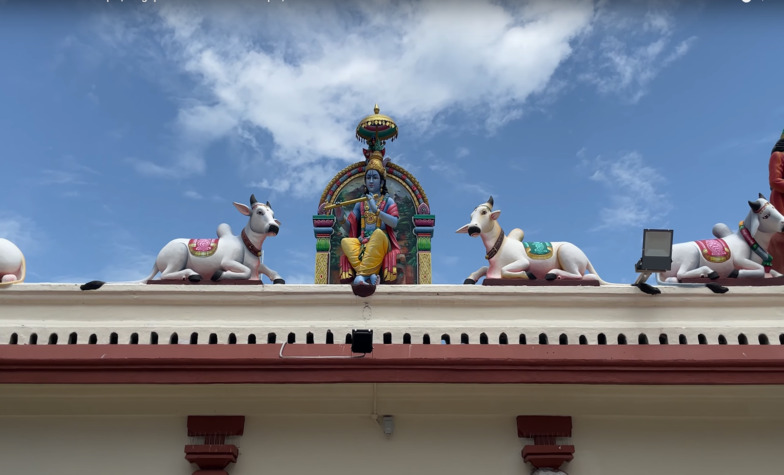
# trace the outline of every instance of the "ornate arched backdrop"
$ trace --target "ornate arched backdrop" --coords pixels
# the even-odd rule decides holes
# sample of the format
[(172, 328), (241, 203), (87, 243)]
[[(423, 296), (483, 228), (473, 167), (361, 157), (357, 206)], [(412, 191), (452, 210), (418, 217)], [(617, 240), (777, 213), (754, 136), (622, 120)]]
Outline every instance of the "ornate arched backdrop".
[[(395, 164), (387, 163), (386, 168), (388, 191), (397, 203), (399, 214), (399, 223), (395, 231), (402, 251), (398, 258), (398, 284), (428, 284), (432, 283), (431, 250), (431, 240), (434, 228), (435, 216), (431, 214), (426, 194), (414, 176), (403, 168)], [(313, 216), (314, 233), (316, 238), (315, 284), (340, 283), (339, 275), (340, 241), (343, 236), (342, 231), (336, 224), (336, 219), (333, 212), (324, 210), (326, 205), (357, 198), (361, 195), (366, 162), (362, 161), (345, 168), (336, 174), (326, 187), (320, 198), (317, 214)]]

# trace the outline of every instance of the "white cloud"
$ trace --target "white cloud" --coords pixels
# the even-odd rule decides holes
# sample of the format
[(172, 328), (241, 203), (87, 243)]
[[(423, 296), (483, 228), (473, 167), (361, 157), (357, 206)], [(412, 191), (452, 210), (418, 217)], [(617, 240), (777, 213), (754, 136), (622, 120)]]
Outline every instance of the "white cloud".
[(40, 232), (38, 227), (35, 222), (31, 219), (11, 214), (0, 214), (0, 237), (9, 240), (19, 247), (23, 254), (29, 255), (38, 245), (39, 239), (35, 239), (34, 236), (39, 236)]
[(441, 185), (445, 186), (449, 189), (459, 189), (466, 193), (479, 196), (488, 196), (492, 194), (486, 183), (482, 182), (477, 182), (476, 176), (469, 177), (466, 171), (462, 168), (455, 165), (454, 161), (450, 160), (444, 160), (434, 157), (430, 157), (428, 168), (435, 173), (438, 181), (442, 182)]
[(583, 165), (587, 166), (592, 173), (590, 179), (602, 184), (609, 193), (610, 206), (602, 208), (600, 214), (600, 222), (596, 229), (651, 226), (666, 215), (672, 207), (666, 196), (659, 188), (665, 181), (662, 175), (654, 168), (647, 165), (640, 154), (636, 152), (631, 152), (613, 160), (606, 160), (598, 157), (593, 160), (584, 160)]
[(95, 170), (81, 164), (70, 156), (65, 156), (58, 160), (62, 165), (62, 169), (43, 169), (37, 183), (41, 185), (55, 185), (82, 186), (90, 183), (89, 178), (100, 174)]
[[(582, 45), (587, 59), (587, 70), (579, 75), (580, 79), (594, 85), (601, 94), (618, 94), (632, 103), (638, 102), (649, 90), (651, 82), (670, 64), (685, 55), (696, 40), (696, 36), (679, 41), (674, 40), (674, 22), (670, 13), (662, 10), (647, 10), (643, 15), (639, 13), (644, 7), (637, 5), (630, 7), (639, 14), (635, 15), (615, 4), (609, 9), (610, 1), (598, 8), (596, 15), (596, 27), (593, 32), (597, 38), (598, 45), (588, 41)], [(588, 48), (597, 50), (589, 53)]]
[(70, 171), (60, 170), (45, 169), (41, 171), (40, 184), (45, 185), (57, 184), (58, 185), (82, 185), (86, 184), (81, 175)]
[(205, 198), (198, 192), (191, 190), (187, 190), (189, 191), (184, 192), (184, 196), (187, 198), (195, 200), (201, 200)]
[[(259, 130), (270, 134), (273, 144), (271, 156), (264, 158), (271, 173), (284, 176), (297, 169), (297, 181), (265, 183), (269, 188), (301, 195), (311, 194), (323, 180), (321, 173), (298, 173), (315, 167), (334, 170), (335, 164), (325, 165), (326, 159), (343, 162), (356, 160), (356, 146), (350, 133), (359, 117), (371, 113), (373, 104), (411, 126), (411, 130), (432, 130), (437, 117), (457, 110), (469, 112), (490, 130), (523, 115), (528, 97), (544, 90), (557, 67), (573, 52), (569, 42), (586, 29), (593, 15), (593, 3), (587, 0), (564, 2), (535, 1), (504, 6), (488, 1), (415, 2), (378, 0), (373, 2), (309, 2), (306, 9), (287, 5), (278, 9), (259, 2), (233, 2), (229, 8), (224, 4), (167, 2), (159, 6), (160, 23), (152, 26), (152, 38), (165, 50), (167, 61), (197, 81), (195, 91), (182, 100), (176, 125), (184, 145), (175, 162), (189, 172), (204, 173), (203, 150), (213, 141), (237, 136), (252, 148), (258, 145), (252, 139)], [(167, 176), (171, 169), (165, 165), (137, 162), (137, 170), (148, 175)], [(135, 23), (124, 31), (105, 35), (114, 42), (142, 39)]]
[[(172, 178), (181, 177), (184, 173), (175, 165), (169, 167), (165, 167), (149, 161), (135, 159), (133, 158), (128, 158), (124, 161), (129, 164), (141, 175), (163, 178)], [(197, 159), (195, 162), (200, 163)]]

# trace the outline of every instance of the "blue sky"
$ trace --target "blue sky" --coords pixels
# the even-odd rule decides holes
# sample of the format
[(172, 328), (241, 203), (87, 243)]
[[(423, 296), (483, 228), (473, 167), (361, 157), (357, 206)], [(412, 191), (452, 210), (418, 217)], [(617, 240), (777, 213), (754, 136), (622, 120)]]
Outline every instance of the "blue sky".
[(213, 237), (218, 223), (228, 222), (237, 233), (246, 222), (230, 203), (247, 202), (250, 195), (272, 202), (282, 233), (264, 242), (265, 262), (291, 283), (312, 283), (315, 251), (312, 218), (325, 185), (336, 172), (362, 158), (361, 146), (354, 138), (355, 124), (377, 104), (400, 125), (400, 138), (387, 145), (388, 157), (414, 174), (426, 192), (437, 221), (432, 246), (434, 284), (456, 284), (485, 262), (482, 242), (454, 231), (468, 221), (471, 210), (493, 194), (503, 229), (522, 228), (528, 240), (571, 241), (583, 249), (606, 282), (632, 283), (644, 228), (671, 228), (676, 242), (708, 238), (716, 221), (735, 227), (759, 192), (768, 193), (767, 160), (784, 126), (784, 69), (781, 21), (784, 3), (770, 0), (607, 2), (364, 1), (264, 0), (247, 1), (111, 0), (34, 2), (0, 1), (0, 181), (5, 198), (0, 206), (0, 236), (14, 241), (27, 257), (27, 282), (130, 281), (146, 277), (160, 248), (174, 237)]

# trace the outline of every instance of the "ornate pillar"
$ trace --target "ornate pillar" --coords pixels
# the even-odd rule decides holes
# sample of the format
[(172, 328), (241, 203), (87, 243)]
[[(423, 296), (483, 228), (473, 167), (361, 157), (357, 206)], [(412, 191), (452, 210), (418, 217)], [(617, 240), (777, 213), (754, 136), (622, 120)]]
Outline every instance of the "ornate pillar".
[(245, 418), (244, 416), (188, 416), (187, 423), (188, 437), (204, 437), (203, 444), (190, 444), (185, 446), (185, 459), (199, 467), (192, 475), (228, 475), (224, 469), (231, 463), (236, 463), (238, 455), (238, 448), (232, 444), (226, 444), (225, 437), (230, 436), (238, 436), (243, 434)]
[(315, 274), (314, 284), (327, 284), (329, 280), (329, 264), (331, 243), (330, 242), (334, 224), (336, 219), (334, 215), (326, 215), (323, 202), (319, 209), (319, 214), (313, 216), (314, 233), (316, 238), (316, 251)]
[(549, 416), (534, 415), (530, 416), (517, 416), (518, 437), (534, 438), (534, 444), (525, 446), (522, 451), (522, 457), (524, 461), (533, 465), (532, 475), (565, 474), (559, 470), (562, 464), (573, 459), (574, 445), (565, 445), (557, 443), (557, 438), (571, 437), (571, 431), (572, 425), (570, 416)]
[(435, 216), (429, 213), (429, 207), (424, 203), (419, 206), (418, 213), (421, 213), (413, 216), (414, 227), (414, 232), (417, 237), (417, 263), (418, 273), (417, 284), (432, 284), (432, 278), (431, 245), (431, 239), (433, 234), (435, 221)]

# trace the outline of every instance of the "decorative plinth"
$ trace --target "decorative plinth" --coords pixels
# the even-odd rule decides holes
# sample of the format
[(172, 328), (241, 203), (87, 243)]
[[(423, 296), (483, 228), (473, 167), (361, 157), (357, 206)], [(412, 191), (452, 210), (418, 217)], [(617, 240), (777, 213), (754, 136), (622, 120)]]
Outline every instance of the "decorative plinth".
[(358, 285), (351, 285), (352, 291), (356, 296), (363, 298), (367, 297), (375, 293), (377, 285), (364, 285), (360, 284)]
[(188, 437), (204, 436), (204, 444), (190, 444), (185, 446), (185, 459), (199, 467), (192, 475), (227, 475), (225, 468), (231, 463), (237, 463), (238, 449), (234, 444), (225, 444), (225, 437), (230, 436), (238, 436), (243, 434), (245, 418), (244, 416), (188, 416)]
[(147, 284), (164, 285), (263, 285), (262, 280), (234, 279), (230, 279), (218, 281), (213, 281), (209, 279), (203, 279), (197, 282), (192, 282), (188, 280), (176, 279), (153, 279), (146, 282)]
[(518, 437), (534, 438), (534, 444), (525, 446), (522, 451), (522, 457), (524, 461), (534, 466), (537, 470), (542, 469), (558, 470), (562, 464), (572, 460), (575, 449), (573, 445), (557, 444), (556, 438), (571, 437), (571, 416), (546, 416), (534, 415), (532, 416), (517, 416)]
[(599, 286), (600, 282), (596, 280), (580, 280), (558, 279), (554, 280), (538, 279), (534, 280), (524, 279), (491, 279), (485, 278), (482, 285), (491, 286)]
[(522, 455), (524, 461), (531, 464), (537, 468), (549, 468), (555, 470), (559, 468), (562, 464), (573, 459), (574, 449), (573, 445), (530, 445), (523, 448)]
[(222, 444), (224, 445), (185, 445), (186, 460), (199, 466), (200, 470), (194, 472), (194, 475), (205, 475), (209, 474), (220, 475), (224, 475), (228, 473), (224, 470), (230, 463), (236, 463), (238, 455), (238, 448), (233, 445)]
[(772, 277), (750, 278), (746, 277), (740, 278), (725, 278), (710, 279), (708, 278), (685, 278), (680, 281), (680, 283), (685, 283), (692, 284), (696, 283), (701, 284), (707, 284), (711, 283), (723, 286), (769, 286), (784, 285), (784, 277)]

